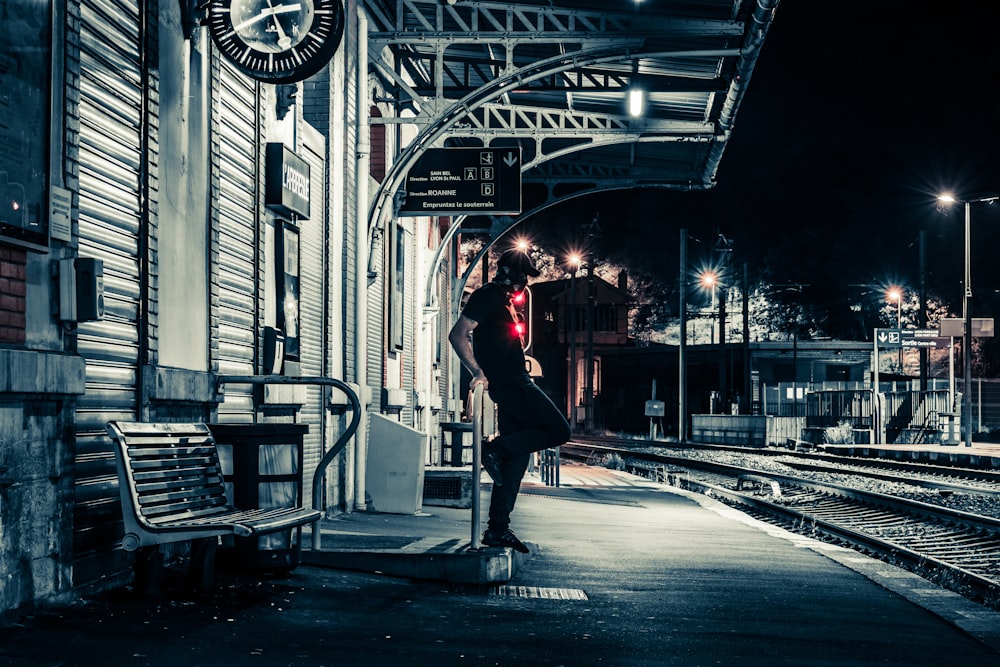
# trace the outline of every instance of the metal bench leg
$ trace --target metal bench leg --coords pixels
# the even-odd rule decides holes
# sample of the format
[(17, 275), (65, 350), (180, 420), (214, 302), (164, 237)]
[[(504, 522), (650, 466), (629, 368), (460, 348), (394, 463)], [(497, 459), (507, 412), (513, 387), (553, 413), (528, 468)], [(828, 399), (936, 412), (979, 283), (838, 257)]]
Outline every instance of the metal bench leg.
[(216, 548), (218, 540), (217, 536), (192, 540), (191, 546), (190, 569), (191, 585), (203, 591), (210, 591), (214, 585)]
[(163, 555), (158, 546), (139, 549), (136, 553), (134, 565), (134, 589), (138, 594), (155, 596), (159, 594), (161, 589), (163, 570)]

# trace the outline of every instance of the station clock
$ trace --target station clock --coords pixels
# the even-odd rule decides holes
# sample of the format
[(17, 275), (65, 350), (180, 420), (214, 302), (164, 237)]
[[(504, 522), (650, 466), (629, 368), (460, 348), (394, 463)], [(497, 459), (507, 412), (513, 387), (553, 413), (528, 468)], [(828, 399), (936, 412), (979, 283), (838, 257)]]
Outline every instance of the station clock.
[(320, 71), (336, 53), (344, 32), (345, 14), (342, 0), (209, 0), (205, 21), (213, 40), (224, 56), (238, 69), (250, 77), (267, 83), (282, 84), (300, 81)]

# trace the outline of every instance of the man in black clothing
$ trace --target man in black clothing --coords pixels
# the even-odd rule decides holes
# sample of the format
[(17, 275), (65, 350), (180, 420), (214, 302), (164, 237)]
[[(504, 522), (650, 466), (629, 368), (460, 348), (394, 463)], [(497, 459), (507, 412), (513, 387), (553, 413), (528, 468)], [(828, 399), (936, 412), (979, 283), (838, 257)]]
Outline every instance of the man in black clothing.
[(522, 478), (527, 468), (531, 453), (560, 445), (570, 438), (570, 429), (565, 417), (543, 391), (536, 386), (527, 372), (521, 341), (511, 307), (511, 299), (526, 287), (528, 277), (537, 277), (539, 273), (526, 253), (512, 249), (503, 253), (498, 260), (498, 269), (493, 281), (482, 286), (470, 296), (459, 318), (449, 333), (449, 340), (462, 362), (472, 374), (471, 386), (482, 384), (499, 408), (499, 437), (483, 443), (482, 464), (493, 480), (488, 526), (482, 541), (486, 546), (507, 546), (527, 554), (528, 549), (509, 528), (510, 518)]

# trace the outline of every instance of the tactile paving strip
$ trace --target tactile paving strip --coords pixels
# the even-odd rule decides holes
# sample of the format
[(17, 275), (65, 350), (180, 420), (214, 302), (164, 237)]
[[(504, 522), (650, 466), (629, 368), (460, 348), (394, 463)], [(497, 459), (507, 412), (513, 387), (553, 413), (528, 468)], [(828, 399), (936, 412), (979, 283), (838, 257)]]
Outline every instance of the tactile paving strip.
[(539, 587), (529, 586), (518, 586), (502, 585), (491, 590), (491, 594), (512, 597), (540, 599), (575, 600), (587, 600), (589, 599), (584, 591), (580, 589)]

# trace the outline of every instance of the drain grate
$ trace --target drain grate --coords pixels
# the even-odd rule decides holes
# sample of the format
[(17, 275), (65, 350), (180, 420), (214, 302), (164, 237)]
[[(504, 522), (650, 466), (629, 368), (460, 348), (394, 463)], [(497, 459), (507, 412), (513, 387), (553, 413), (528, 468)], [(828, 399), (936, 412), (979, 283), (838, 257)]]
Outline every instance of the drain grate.
[(491, 595), (536, 599), (577, 600), (587, 600), (589, 599), (584, 591), (580, 589), (536, 587), (530, 586), (515, 586), (503, 585), (490, 590)]

